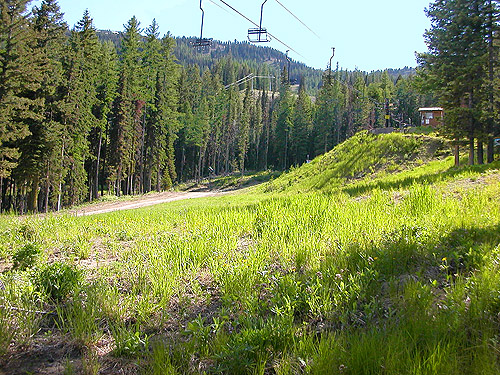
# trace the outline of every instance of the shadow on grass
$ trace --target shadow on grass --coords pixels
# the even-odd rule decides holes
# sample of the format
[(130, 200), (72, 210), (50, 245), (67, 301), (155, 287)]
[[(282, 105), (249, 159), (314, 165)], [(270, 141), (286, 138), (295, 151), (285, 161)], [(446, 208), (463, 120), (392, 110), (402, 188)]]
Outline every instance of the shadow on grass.
[(485, 255), (500, 243), (500, 224), (484, 227), (456, 228), (444, 236), (437, 239), (432, 237), (426, 238), (425, 229), (414, 227), (404, 227), (387, 235), (382, 245), (372, 249), (372, 257), (377, 259), (372, 266), (379, 274), (388, 277), (419, 273), (428, 279), (432, 276), (439, 267), (449, 274), (468, 273), (481, 268), (485, 261)]
[(386, 190), (397, 190), (402, 188), (406, 188), (414, 184), (432, 184), (456, 177), (467, 172), (485, 173), (486, 171), (500, 168), (500, 162), (499, 161), (489, 164), (458, 167), (452, 167), (442, 172), (427, 173), (419, 176), (410, 176), (399, 178), (393, 181), (373, 181), (363, 184), (356, 184), (353, 186), (349, 186), (342, 188), (342, 191), (352, 196), (357, 196), (365, 194), (370, 191), (375, 189)]

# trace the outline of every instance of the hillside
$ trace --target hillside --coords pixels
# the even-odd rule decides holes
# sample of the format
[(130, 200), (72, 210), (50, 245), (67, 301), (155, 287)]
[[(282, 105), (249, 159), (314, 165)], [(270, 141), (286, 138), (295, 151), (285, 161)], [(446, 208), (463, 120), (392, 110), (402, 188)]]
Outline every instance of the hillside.
[(430, 374), (500, 374), (500, 162), (478, 166), (454, 168), (445, 144), (438, 138), (397, 134), (378, 136), (360, 133), (329, 153), (263, 186), (234, 194), (85, 217), (66, 215), (2, 216), (0, 220), (0, 372), (11, 374), (39, 373), (160, 374)]
[(354, 183), (371, 180), (411, 169), (434, 160), (440, 160), (450, 155), (450, 148), (442, 138), (427, 136), (395, 133), (384, 135), (374, 135), (364, 131), (358, 133), (329, 152), (316, 158), (310, 162), (292, 170), (269, 184), (264, 188), (268, 191), (315, 191), (330, 192)]
[[(194, 37), (174, 37), (176, 42), (175, 55), (179, 63), (184, 66), (197, 65), (202, 72), (205, 68), (211, 68), (221, 59), (230, 58), (239, 63), (244, 64), (247, 70), (241, 74), (245, 75), (251, 72), (261, 76), (271, 75), (278, 78), (287, 61), (284, 53), (273, 48), (252, 44), (248, 42), (230, 41), (223, 42), (215, 40), (208, 51), (201, 51), (192, 47)], [(308, 91), (312, 94), (316, 93), (322, 82), (323, 70), (312, 68), (291, 58), (290, 67), (290, 79), (292, 84), (298, 84), (303, 76), (305, 78)], [(122, 36), (121, 32), (106, 30), (98, 30), (97, 34), (100, 40), (111, 40), (119, 53)], [(400, 77), (407, 77), (415, 74), (415, 68), (404, 67), (400, 69), (388, 69), (388, 73), (394, 82)], [(257, 79), (256, 88), (269, 84), (267, 80)], [(375, 76), (381, 75), (382, 71), (375, 71), (365, 74)]]
[[(287, 64), (286, 55), (280, 51), (269, 47), (258, 46), (247, 42), (230, 41), (224, 42), (215, 40), (211, 46), (209, 51), (201, 51), (192, 47), (194, 40), (192, 37), (175, 37), (176, 45), (174, 53), (179, 63), (184, 66), (193, 65), (198, 65), (201, 71), (207, 68), (211, 68), (221, 59), (230, 58), (239, 63), (244, 65), (246, 69), (245, 75), (252, 72), (258, 75), (265, 76), (271, 75), (279, 79), (280, 73), (284, 66)], [(309, 92), (315, 93), (320, 86), (322, 78), (323, 71), (309, 67), (304, 64), (292, 59), (290, 65), (290, 80), (294, 83), (298, 83), (303, 76), (306, 80), (307, 87)], [(108, 40), (112, 42), (118, 51), (120, 51), (122, 33), (120, 32), (105, 30), (98, 30), (98, 36), (101, 41)], [(268, 85), (268, 80), (262, 80), (262, 85)], [(256, 80), (256, 86), (260, 88), (260, 80)]]

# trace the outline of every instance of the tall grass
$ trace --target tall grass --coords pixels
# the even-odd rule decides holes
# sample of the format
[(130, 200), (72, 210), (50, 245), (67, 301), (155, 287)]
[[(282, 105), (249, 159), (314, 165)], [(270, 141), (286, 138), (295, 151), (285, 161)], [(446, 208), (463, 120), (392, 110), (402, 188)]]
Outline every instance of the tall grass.
[[(495, 374), (499, 372), (500, 292), (500, 189), (497, 171), (465, 168), (427, 185), (420, 177), (448, 167), (444, 161), (401, 174), (402, 181), (413, 173), (411, 183), (400, 184), (395, 176), (379, 175), (377, 183), (361, 182), (353, 190), (339, 189), (323, 194), (312, 192), (297, 194), (265, 194), (261, 192), (190, 201), (90, 217), (52, 216), (23, 219), (3, 218), (1, 225), (7, 260), (29, 242), (43, 251), (32, 267), (13, 269), (0, 275), (6, 289), (0, 290), (0, 312), (3, 353), (11, 345), (29, 344), (39, 332), (55, 329), (67, 334), (83, 348), (92, 348), (102, 336), (115, 343), (113, 355), (139, 361), (145, 373), (210, 373), (253, 374), (257, 373), (370, 374)], [(84, 274), (74, 293), (65, 295), (65, 300), (55, 300), (35, 284), (46, 260), (67, 263)], [(38, 310), (53, 311), (54, 315), (40, 316)]]

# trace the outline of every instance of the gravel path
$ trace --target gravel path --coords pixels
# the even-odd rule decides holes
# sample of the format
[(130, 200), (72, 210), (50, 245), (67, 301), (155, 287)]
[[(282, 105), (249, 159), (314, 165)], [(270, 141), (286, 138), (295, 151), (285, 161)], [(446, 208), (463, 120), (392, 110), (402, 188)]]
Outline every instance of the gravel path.
[(69, 210), (77, 216), (86, 216), (122, 210), (127, 210), (150, 206), (173, 201), (222, 195), (228, 192), (222, 192), (210, 191), (208, 192), (166, 192), (150, 194), (144, 196), (131, 198), (131, 200), (127, 200), (121, 201), (100, 203), (78, 208), (78, 209)]

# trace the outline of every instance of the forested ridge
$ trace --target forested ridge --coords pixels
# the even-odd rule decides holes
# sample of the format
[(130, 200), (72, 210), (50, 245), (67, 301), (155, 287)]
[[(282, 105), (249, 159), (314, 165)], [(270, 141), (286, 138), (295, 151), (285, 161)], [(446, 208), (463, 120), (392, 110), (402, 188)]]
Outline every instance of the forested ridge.
[[(170, 35), (160, 36), (156, 20), (143, 29), (138, 19), (132, 17), (121, 32), (97, 32), (88, 10), (70, 31), (56, 0), (45, 0), (32, 10), (28, 0), (0, 1), (0, 165), (1, 209), (28, 212), (55, 210), (97, 198), (105, 192), (117, 195), (142, 193), (170, 188), (175, 182), (247, 170), (277, 169), (284, 170), (326, 152), (360, 130), (386, 126), (386, 110), (390, 113), (390, 125), (400, 126), (419, 123), (418, 106), (433, 105), (435, 87), (420, 95), (415, 87), (423, 87), (422, 76), (415, 78), (410, 69), (371, 72), (347, 71), (334, 66), (321, 72), (291, 60), (289, 76), (287, 60), (281, 52), (244, 43), (216, 43), (206, 52), (191, 47), (189, 38), (174, 38)], [(270, 82), (265, 78), (256, 78), (241, 84), (232, 84), (249, 75), (276, 77)]]

